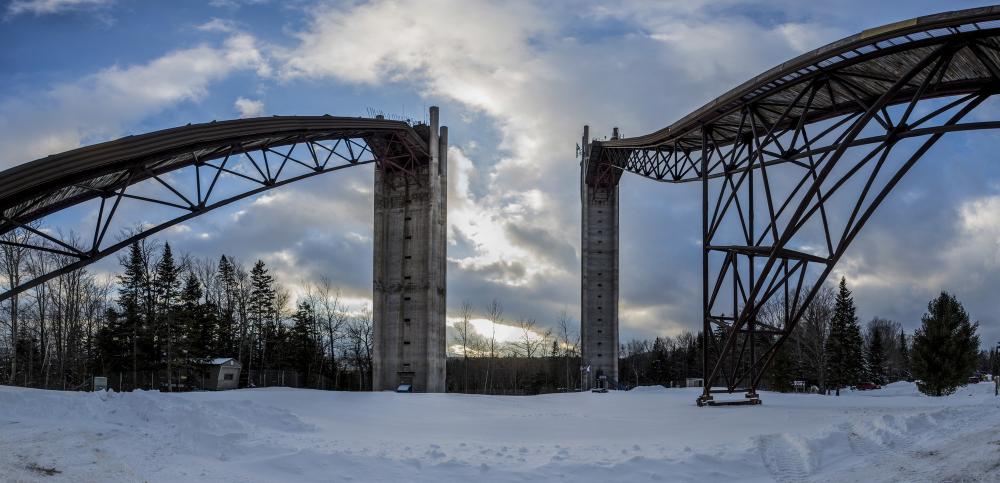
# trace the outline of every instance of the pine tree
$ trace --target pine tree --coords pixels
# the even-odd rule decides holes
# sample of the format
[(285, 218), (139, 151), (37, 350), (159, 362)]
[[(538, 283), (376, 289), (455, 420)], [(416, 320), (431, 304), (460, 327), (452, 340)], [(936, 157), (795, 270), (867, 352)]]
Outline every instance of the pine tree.
[(219, 310), (219, 337), (217, 341), (217, 355), (235, 357), (237, 340), (235, 334), (235, 312), (237, 284), (236, 270), (232, 263), (227, 256), (221, 255), (216, 276), (222, 291)]
[(885, 384), (885, 377), (884, 370), (886, 359), (886, 353), (880, 330), (874, 330), (871, 334), (871, 339), (867, 353), (867, 357), (868, 373), (871, 380), (877, 384)]
[(128, 370), (129, 364), (129, 358), (131, 346), (130, 331), (125, 318), (120, 316), (118, 311), (109, 308), (105, 315), (105, 324), (98, 331), (96, 335), (97, 354), (99, 359), (98, 369), (100, 373), (122, 373)]
[(203, 292), (201, 283), (193, 273), (188, 273), (180, 298), (180, 320), (177, 327), (183, 333), (178, 350), (183, 350), (185, 363), (189, 367), (200, 360), (211, 357), (215, 348), (215, 315), (214, 307), (202, 303)]
[[(277, 331), (277, 314), (275, 308), (276, 291), (273, 277), (269, 274), (263, 261), (258, 260), (252, 269), (250, 277), (251, 289), (249, 305), (249, 314), (253, 329), (256, 333), (259, 344), (259, 353), (258, 360), (261, 367), (266, 370), (268, 366), (268, 357), (274, 358), (268, 354), (268, 341), (274, 339)], [(250, 363), (248, 365), (248, 369), (252, 367), (253, 356), (251, 351)]]
[(846, 284), (846, 278), (841, 279), (835, 303), (834, 315), (830, 324), (830, 332), (826, 342), (825, 351), (827, 355), (827, 379), (829, 386), (835, 389), (838, 396), (841, 387), (857, 383), (862, 371), (862, 340), (856, 314), (856, 309), (852, 295)]
[(905, 380), (910, 380), (910, 362), (909, 349), (905, 331), (901, 329), (899, 337), (900, 363), (900, 377)]
[(928, 311), (922, 318), (922, 326), (914, 333), (910, 355), (912, 373), (919, 381), (917, 386), (922, 393), (933, 396), (940, 396), (953, 393), (958, 386), (966, 384), (967, 380), (974, 372), (978, 361), (980, 340), (977, 334), (978, 322), (970, 323), (968, 315), (960, 302), (952, 295), (942, 291), (940, 296), (928, 303)]
[(314, 329), (315, 325), (314, 321), (315, 315), (311, 306), (308, 302), (300, 302), (297, 310), (293, 317), (294, 322), (290, 337), (291, 348), (290, 361), (302, 377), (306, 386), (314, 369), (313, 363), (322, 349)]
[(669, 360), (667, 356), (668, 349), (665, 342), (662, 338), (658, 337), (654, 340), (652, 347), (652, 376), (655, 383), (666, 387), (670, 387), (670, 368)]
[[(773, 358), (764, 375), (765, 382), (768, 389), (779, 392), (788, 392), (793, 389), (792, 382), (795, 376), (794, 363), (791, 344), (786, 343), (778, 349)], [(765, 339), (761, 337), (760, 340), (764, 343)]]
[(147, 274), (147, 260), (139, 243), (133, 243), (130, 247), (129, 254), (121, 260), (123, 271), (118, 277), (119, 282), (118, 299), (120, 323), (113, 324), (117, 327), (111, 337), (118, 337), (121, 347), (126, 350), (121, 355), (129, 360), (132, 374), (131, 381), (133, 388), (138, 386), (138, 372), (140, 367), (149, 367), (147, 359), (156, 356), (151, 336), (148, 332), (146, 316), (150, 311), (145, 307), (150, 284)]
[(155, 268), (155, 278), (153, 286), (156, 294), (159, 333), (165, 349), (164, 355), (167, 373), (167, 385), (168, 391), (173, 391), (174, 369), (174, 360), (176, 356), (174, 349), (175, 328), (174, 323), (177, 299), (180, 292), (180, 269), (175, 263), (169, 243), (165, 243), (160, 259)]

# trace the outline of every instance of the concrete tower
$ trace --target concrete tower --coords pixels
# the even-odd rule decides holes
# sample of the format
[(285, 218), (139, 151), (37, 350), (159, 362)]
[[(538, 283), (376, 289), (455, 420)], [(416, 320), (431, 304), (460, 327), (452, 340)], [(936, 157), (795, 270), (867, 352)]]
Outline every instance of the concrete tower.
[(415, 163), (406, 170), (380, 164), (375, 170), (374, 265), (374, 314), (373, 390), (392, 390), (403, 384), (411, 384), (415, 392), (445, 392), (446, 362), (445, 310), (446, 292), (446, 212), (447, 180), (447, 127), (439, 127), (438, 107), (431, 107), (429, 128), (426, 137), (430, 156)]
[[(592, 147), (589, 137), (589, 127), (585, 127), (582, 145), (581, 182), (582, 224), (582, 262), (581, 321), (582, 365), (590, 368), (589, 373), (584, 373), (585, 387), (594, 387), (600, 376), (605, 375), (610, 386), (617, 385), (619, 344), (618, 321), (619, 276), (619, 186), (620, 173), (588, 164)], [(617, 138), (617, 129), (613, 138)]]

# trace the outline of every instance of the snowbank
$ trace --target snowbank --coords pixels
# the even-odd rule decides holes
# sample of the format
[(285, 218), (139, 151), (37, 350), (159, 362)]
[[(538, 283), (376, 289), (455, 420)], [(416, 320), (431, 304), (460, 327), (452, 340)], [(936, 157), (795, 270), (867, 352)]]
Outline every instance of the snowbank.
[(166, 394), (149, 392), (94, 394), (34, 390), (0, 386), (0, 480), (13, 481), (519, 481), (531, 480), (600, 481), (668, 480), (672, 481), (938, 481), (960, 476), (964, 481), (1000, 481), (996, 452), (1000, 443), (1000, 407), (989, 384), (969, 386), (946, 398), (920, 396), (913, 384), (897, 383), (877, 391), (849, 392), (840, 397), (800, 394), (763, 394), (763, 407), (696, 408), (697, 389), (643, 388), (629, 392), (556, 394), (528, 397), (377, 393), (345, 393), (284, 389), (261, 389), (211, 393)]

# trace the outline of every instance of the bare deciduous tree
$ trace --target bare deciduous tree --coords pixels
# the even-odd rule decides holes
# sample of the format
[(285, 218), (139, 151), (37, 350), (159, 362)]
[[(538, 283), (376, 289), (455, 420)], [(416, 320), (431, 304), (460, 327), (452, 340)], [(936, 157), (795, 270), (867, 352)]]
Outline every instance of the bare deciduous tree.
[(371, 310), (366, 305), (361, 312), (352, 318), (348, 325), (347, 333), (350, 344), (351, 358), (361, 374), (361, 389), (371, 389), (372, 362), (374, 327)]
[(564, 308), (557, 323), (557, 332), (562, 351), (565, 364), (565, 386), (567, 389), (571, 387), (571, 380), (570, 359), (577, 353), (579, 342), (579, 337), (571, 327), (571, 319)]
[(491, 332), (484, 345), (489, 358), (487, 366), (486, 377), (484, 383), (484, 388), (487, 393), (493, 393), (493, 366), (498, 353), (498, 348), (496, 334), (496, 326), (503, 322), (503, 306), (497, 299), (493, 299), (486, 310), (487, 318), (491, 323)]
[(471, 322), (472, 316), (472, 305), (467, 301), (463, 301), (460, 311), (460, 320), (454, 324), (455, 331), (454, 342), (461, 347), (463, 362), (463, 392), (468, 392), (468, 366), (469, 350), (476, 342), (472, 340), (477, 334)]

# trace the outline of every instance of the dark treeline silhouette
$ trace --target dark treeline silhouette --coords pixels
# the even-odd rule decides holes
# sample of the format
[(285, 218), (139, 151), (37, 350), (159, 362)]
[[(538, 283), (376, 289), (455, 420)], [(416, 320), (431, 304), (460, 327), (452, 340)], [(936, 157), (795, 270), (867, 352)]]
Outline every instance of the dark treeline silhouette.
[[(579, 338), (576, 325), (564, 311), (552, 329), (541, 329), (535, 320), (522, 317), (510, 324), (505, 320), (503, 305), (499, 300), (493, 300), (478, 317), (470, 304), (466, 302), (462, 304), (459, 320), (453, 324), (449, 345), (449, 352), (458, 356), (449, 357), (447, 368), (447, 391), (452, 392), (517, 395), (546, 393), (579, 389), (581, 379), (580, 369)], [(496, 334), (498, 329), (514, 330), (515, 335), (504, 340)], [(487, 321), (489, 327), (476, 328), (474, 323), (476, 319)]]
[[(119, 273), (103, 277), (87, 268), (64, 274), (0, 304), (0, 383), (33, 387), (70, 390), (89, 389), (94, 376), (107, 376), (110, 388), (121, 389), (195, 390), (207, 359), (235, 357), (242, 365), (240, 387), (277, 385), (342, 390), (371, 390), (374, 325), (370, 309), (349, 310), (330, 281), (302, 284), (297, 298), (274, 279), (264, 261), (248, 267), (226, 255), (213, 260), (174, 255), (169, 245), (140, 240), (119, 256)], [(877, 318), (860, 325), (850, 289), (842, 278), (838, 290), (823, 286), (762, 377), (762, 390), (791, 391), (795, 380), (824, 393), (870, 381), (879, 384), (918, 379), (922, 391), (934, 395), (949, 394), (976, 371), (996, 373), (1000, 355), (980, 351), (976, 327), (955, 297), (945, 293), (931, 302), (917, 332), (908, 335), (899, 322)], [(539, 324), (533, 319), (506, 320), (502, 303), (495, 300), (478, 311), (466, 302), (448, 334), (447, 391), (486, 394), (529, 394), (586, 389), (581, 372), (578, 324), (564, 312), (554, 324)], [(619, 378), (611, 386), (626, 388), (644, 385), (685, 386), (690, 378), (701, 378), (702, 333), (683, 332), (677, 335), (625, 342), (620, 346)], [(62, 254), (32, 252), (19, 247), (25, 232), (19, 229), (4, 235), (9, 244), (0, 245), (0, 281), (10, 286), (48, 272)], [(785, 308), (779, 297), (765, 305), (756, 317), (772, 326), (782, 325)]]
[[(216, 260), (175, 257), (168, 244), (156, 245), (143, 241), (131, 245), (119, 258), (120, 272), (112, 279), (103, 280), (86, 268), (58, 277), (4, 304), (0, 323), (7, 329), (0, 340), (0, 381), (21, 386), (62, 389), (88, 389), (94, 376), (107, 376), (109, 387), (121, 390), (142, 389), (195, 390), (206, 361), (213, 358), (236, 358), (242, 365), (240, 387), (282, 385), (328, 389), (367, 390), (371, 388), (373, 323), (369, 309), (349, 311), (329, 281), (308, 284), (293, 305), (290, 293), (275, 280), (262, 260), (249, 269), (231, 257), (223, 256)], [(50, 255), (35, 257), (3, 246), (5, 278), (11, 281), (13, 272), (42, 273)]]
[[(837, 290), (825, 285), (807, 308), (797, 327), (778, 351), (762, 377), (761, 389), (785, 392), (795, 390), (794, 381), (802, 381), (801, 389), (839, 394), (840, 389), (866, 382), (882, 385), (903, 380), (920, 380), (918, 387), (928, 395), (943, 395), (966, 383), (975, 372), (996, 373), (1000, 367), (1000, 356), (997, 351), (979, 351), (979, 338), (975, 334), (978, 323), (969, 323), (969, 317), (954, 296), (943, 293), (929, 304), (920, 329), (908, 335), (899, 322), (877, 317), (863, 325), (859, 323), (852, 294), (845, 279), (841, 279)], [(684, 386), (689, 378), (701, 378), (702, 335), (685, 332), (675, 337), (661, 337), (650, 340), (633, 340), (621, 345), (618, 384), (626, 388), (642, 385)], [(770, 325), (779, 327), (783, 324), (784, 304), (780, 296), (766, 304), (757, 316)]]

